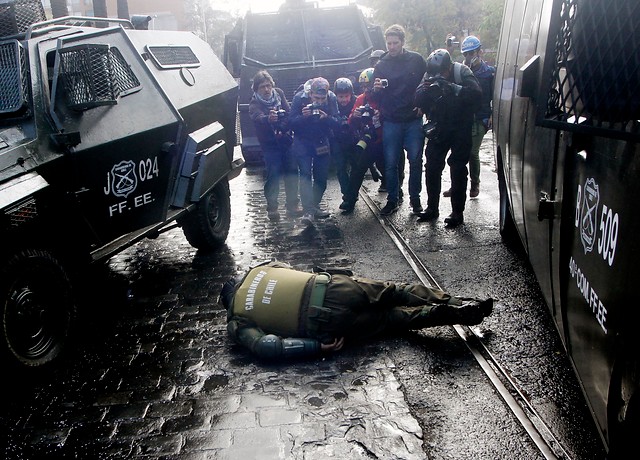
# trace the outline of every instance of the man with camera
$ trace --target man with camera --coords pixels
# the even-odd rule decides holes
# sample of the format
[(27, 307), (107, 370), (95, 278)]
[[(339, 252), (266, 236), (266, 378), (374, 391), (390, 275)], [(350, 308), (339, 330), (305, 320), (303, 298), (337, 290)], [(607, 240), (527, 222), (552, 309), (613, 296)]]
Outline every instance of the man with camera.
[(409, 163), (409, 186), (410, 204), (415, 215), (421, 212), (420, 194), (422, 187), (422, 154), (424, 143), (424, 135), (422, 131), (422, 113), (414, 103), (415, 91), (426, 70), (425, 59), (418, 53), (404, 49), (405, 32), (403, 27), (396, 24), (386, 29), (385, 36), (387, 51), (376, 65), (374, 72), (373, 98), (378, 102), (382, 116), (383, 128), (383, 144), (386, 184), (388, 192), (387, 202), (381, 211), (381, 215), (389, 215), (397, 210), (400, 197), (398, 164), (406, 149)]
[(292, 137), (289, 131), (288, 120), (290, 106), (282, 90), (276, 87), (272, 77), (267, 71), (262, 70), (256, 73), (253, 79), (253, 86), (254, 93), (249, 104), (249, 114), (254, 123), (258, 140), (262, 149), (265, 166), (265, 176), (264, 193), (267, 203), (267, 212), (270, 220), (278, 220), (280, 216), (278, 212), (278, 199), (281, 177), (284, 181), (287, 214), (293, 217), (300, 215), (298, 192), (298, 166), (291, 150)]
[(455, 324), (476, 325), (492, 313), (493, 300), (455, 297), (448, 293), (419, 284), (397, 283), (354, 276), (349, 269), (319, 270), (314, 274), (295, 270), (286, 263), (274, 261), (255, 266), (246, 275), (225, 282), (218, 301), (227, 309), (227, 330), (231, 339), (244, 346), (260, 358), (268, 360), (309, 357), (341, 350), (346, 341), (356, 341), (382, 335), (438, 326)]
[[(331, 155), (340, 187), (343, 199), (344, 201), (348, 193), (349, 185), (349, 178), (355, 164), (355, 145), (356, 141), (352, 130), (348, 123), (348, 118), (351, 113), (355, 103), (355, 96), (352, 81), (345, 77), (340, 77), (334, 83), (334, 93), (338, 101), (339, 117), (339, 128), (334, 130), (333, 137), (331, 141)], [(344, 209), (341, 204), (340, 209)]]
[(466, 65), (452, 62), (449, 52), (444, 49), (438, 49), (430, 54), (427, 60), (427, 71), (415, 94), (416, 105), (421, 108), (427, 118), (425, 129), (427, 144), (425, 153), (426, 165), (427, 208), (419, 217), (418, 221), (429, 221), (438, 218), (441, 187), (441, 179), (447, 153), (451, 151), (447, 161), (450, 168), (451, 182), (451, 197), (452, 213), (444, 220), (447, 227), (456, 227), (464, 222), (463, 214), (466, 200), (467, 169), (472, 143), (471, 132), (475, 111), (481, 100), (482, 92), (476, 78)]
[[(482, 92), (482, 99), (474, 118), (474, 122), (472, 128), (472, 146), (469, 164), (470, 185), (469, 198), (475, 198), (479, 195), (480, 177), (480, 162), (479, 153), (482, 142), (485, 135), (492, 127), (492, 94), (496, 69), (487, 63), (482, 58), (482, 45), (480, 41), (477, 37), (469, 35), (462, 42), (461, 47), (461, 51), (464, 57), (464, 64), (468, 66), (473, 72), (479, 82)], [(446, 197), (451, 197), (451, 190), (447, 190), (442, 195)]]
[(337, 99), (334, 93), (329, 90), (329, 82), (324, 78), (318, 77), (311, 80), (308, 92), (304, 90), (300, 91), (294, 96), (290, 118), (290, 126), (294, 132), (294, 139), (292, 149), (297, 160), (300, 177), (300, 193), (304, 214), (301, 222), (311, 226), (316, 218), (325, 218), (329, 216), (328, 212), (320, 208), (320, 203), (326, 189), (330, 160), (330, 145), (329, 140), (332, 130), (339, 128)]
[(359, 77), (359, 82), (364, 92), (356, 98), (354, 106), (348, 121), (351, 128), (355, 134), (357, 142), (354, 148), (354, 161), (349, 178), (348, 192), (343, 198), (343, 203), (339, 206), (346, 214), (353, 211), (358, 197), (358, 193), (363, 181), (367, 169), (371, 167), (374, 161), (382, 156), (382, 130), (379, 111), (376, 102), (371, 98), (371, 94), (374, 68), (370, 68), (362, 71)]

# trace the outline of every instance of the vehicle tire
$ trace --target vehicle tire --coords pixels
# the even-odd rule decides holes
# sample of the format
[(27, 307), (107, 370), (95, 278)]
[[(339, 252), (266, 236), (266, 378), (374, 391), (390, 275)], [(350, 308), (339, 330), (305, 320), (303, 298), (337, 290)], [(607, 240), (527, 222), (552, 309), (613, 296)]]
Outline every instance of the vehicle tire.
[(515, 224), (511, 212), (506, 183), (501, 164), (498, 168), (499, 196), (499, 231), (503, 241), (509, 245), (512, 245), (519, 241)]
[(49, 252), (40, 250), (24, 250), (11, 257), (3, 268), (0, 282), (2, 309), (2, 331), (0, 352), (8, 358), (8, 364), (22, 368), (37, 369), (50, 364), (59, 358), (65, 349), (70, 337), (71, 327), (76, 315), (76, 309), (72, 294), (71, 283), (63, 267)]
[(202, 197), (194, 211), (179, 219), (178, 223), (182, 228), (186, 238), (193, 247), (203, 250), (212, 250), (217, 248), (224, 244), (229, 232), (231, 217), (231, 212), (230, 195), (228, 181), (225, 179), (217, 184), (213, 189)]
[(637, 437), (640, 432), (640, 390), (637, 386), (640, 379), (640, 366), (634, 358), (629, 358), (624, 364), (615, 366), (612, 377), (612, 382), (608, 402), (609, 455), (607, 459), (612, 460), (626, 458), (629, 454), (637, 449)]

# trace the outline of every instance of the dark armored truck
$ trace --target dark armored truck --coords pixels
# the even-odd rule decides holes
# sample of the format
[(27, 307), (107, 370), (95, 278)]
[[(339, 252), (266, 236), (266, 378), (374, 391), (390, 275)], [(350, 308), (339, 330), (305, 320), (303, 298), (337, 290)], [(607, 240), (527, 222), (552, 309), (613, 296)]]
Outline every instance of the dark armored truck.
[(640, 355), (636, 332), (640, 318), (635, 286), (640, 273), (638, 261), (640, 226), (636, 201), (640, 192), (640, 1), (633, 0), (506, 0), (499, 49), (493, 115), (500, 196), (500, 229), (504, 238), (522, 242), (577, 375), (610, 458), (629, 458), (638, 454), (640, 428)]
[(225, 38), (224, 61), (230, 71), (239, 81), (239, 118), (242, 153), (247, 163), (258, 163), (262, 161), (262, 153), (247, 109), (252, 95), (252, 78), (258, 70), (267, 70), (290, 102), (299, 86), (312, 77), (324, 76), (331, 84), (339, 77), (348, 77), (357, 83), (360, 70), (370, 67), (369, 58), (372, 50), (386, 48), (381, 28), (368, 23), (360, 9), (355, 5), (327, 8), (319, 8), (299, 0), (288, 0), (278, 12), (266, 13), (248, 13)]
[(54, 361), (65, 347), (76, 311), (71, 276), (89, 264), (105, 260), (143, 238), (153, 236), (178, 224), (194, 247), (208, 251), (223, 244), (228, 234), (231, 214), (228, 180), (239, 174), (244, 160), (233, 160), (238, 85), (207, 44), (191, 33), (135, 30), (129, 21), (70, 17), (47, 21), (41, 3), (33, 0), (0, 1), (0, 213), (1, 251), (0, 301), (2, 316), (0, 350), (10, 362), (35, 369)]

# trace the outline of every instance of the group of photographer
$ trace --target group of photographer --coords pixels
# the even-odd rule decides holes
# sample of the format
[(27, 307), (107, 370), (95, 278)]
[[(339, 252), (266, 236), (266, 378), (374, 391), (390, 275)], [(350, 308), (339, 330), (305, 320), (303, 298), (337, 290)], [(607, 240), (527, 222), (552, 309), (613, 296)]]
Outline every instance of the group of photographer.
[[(375, 163), (384, 165), (383, 177), (388, 196), (380, 215), (389, 215), (398, 210), (402, 195), (401, 182), (405, 151), (409, 165), (408, 187), (411, 210), (421, 222), (438, 219), (442, 174), (446, 161), (450, 167), (451, 188), (443, 194), (451, 198), (452, 213), (444, 219), (447, 226), (454, 227), (464, 222), (469, 160), (474, 150), (474, 163), (471, 168), (471, 197), (478, 196), (479, 170), (478, 149), (483, 136), (490, 127), (492, 69), (480, 57), (480, 42), (476, 37), (468, 36), (461, 46), (466, 64), (453, 62), (449, 51), (441, 49), (432, 52), (426, 60), (418, 53), (404, 49), (405, 31), (400, 25), (392, 25), (385, 32), (387, 51), (382, 53), (374, 67), (362, 71), (358, 79), (358, 86), (362, 93), (356, 97), (352, 81), (345, 77), (336, 79), (332, 92), (329, 82), (321, 77), (310, 79), (294, 97), (290, 109), (282, 90), (275, 88), (273, 80), (266, 71), (257, 72), (253, 84), (254, 94), (249, 107), (264, 154), (266, 170), (265, 192), (269, 218), (278, 219), (278, 194), (280, 178), (284, 178), (287, 212), (291, 215), (303, 215), (303, 223), (312, 224), (316, 218), (328, 217), (329, 213), (319, 206), (326, 188), (331, 158), (334, 162), (342, 196), (341, 210), (346, 213), (353, 212), (366, 171)], [(425, 210), (421, 205), (423, 148), (425, 150), (427, 205)], [(298, 177), (302, 210), (298, 205)]]

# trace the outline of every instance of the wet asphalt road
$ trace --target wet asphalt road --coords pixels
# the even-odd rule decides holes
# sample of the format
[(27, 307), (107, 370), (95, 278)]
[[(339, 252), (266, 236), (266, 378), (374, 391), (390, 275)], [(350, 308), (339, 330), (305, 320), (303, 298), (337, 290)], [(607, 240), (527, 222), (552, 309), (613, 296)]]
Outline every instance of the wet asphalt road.
[[(363, 344), (353, 344), (329, 359), (274, 365), (262, 364), (227, 340), (223, 312), (215, 302), (223, 280), (258, 261), (276, 257), (304, 270), (319, 265), (350, 268), (360, 275), (413, 282), (418, 280), (361, 199), (353, 215), (339, 215), (340, 194), (334, 177), (330, 183), (325, 202), (334, 215), (310, 229), (284, 217), (277, 224), (267, 220), (262, 190), (262, 169), (251, 166), (231, 183), (233, 222), (226, 249), (214, 254), (201, 254), (189, 246), (179, 229), (140, 243), (92, 271), (84, 281), (81, 327), (72, 353), (61, 367), (48, 375), (24, 381), (6, 391), (0, 418), (2, 452), (7, 459), (70, 458), (150, 458), (211, 459), (286, 458), (299, 459), (350, 458), (483, 459), (542, 458), (491, 387), (463, 343), (446, 326)], [(418, 225), (406, 202), (391, 218), (445, 290), (459, 295), (497, 298), (494, 314), (478, 328), (489, 348), (506, 367), (539, 412), (546, 418), (573, 459), (603, 459), (604, 453), (585, 404), (527, 264), (501, 242), (497, 229), (497, 189), (488, 135), (482, 153), (483, 170), (480, 198), (469, 201), (463, 228), (444, 230), (442, 220), (449, 212), (447, 199), (442, 201), (440, 222)], [(383, 205), (385, 196), (376, 192), (378, 185), (367, 178), (364, 188), (375, 201)], [(443, 190), (449, 186), (445, 174)]]

